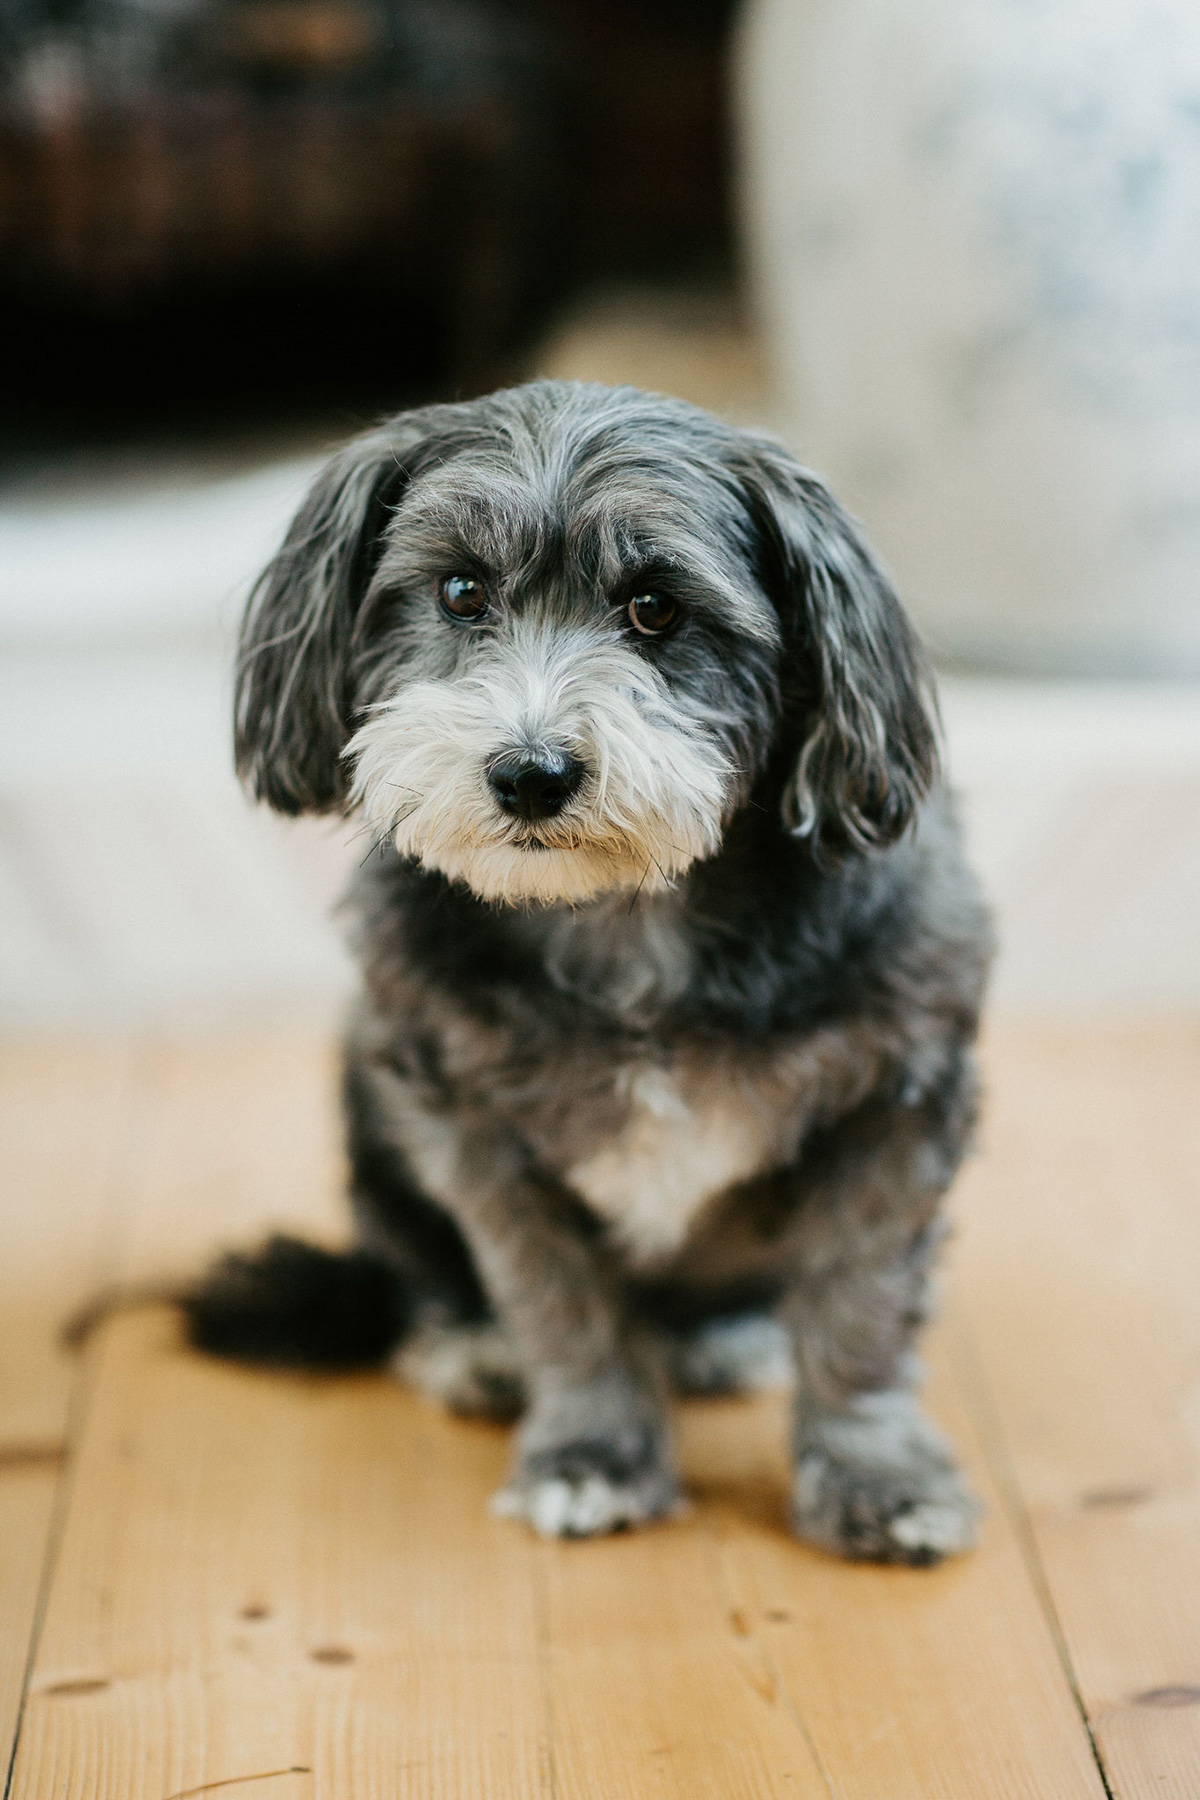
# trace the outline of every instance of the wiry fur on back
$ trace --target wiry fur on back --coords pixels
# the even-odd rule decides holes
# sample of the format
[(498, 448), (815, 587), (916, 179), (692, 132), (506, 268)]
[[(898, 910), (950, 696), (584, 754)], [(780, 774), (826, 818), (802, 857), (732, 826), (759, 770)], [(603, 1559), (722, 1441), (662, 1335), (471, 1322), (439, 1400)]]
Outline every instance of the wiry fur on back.
[[(730, 1370), (732, 1336), (702, 1336), (746, 1308), (778, 1311), (796, 1370), (796, 1526), (852, 1554), (926, 1561), (968, 1541), (973, 1510), (942, 1442), (917, 1409), (909, 1344), (923, 1313), (940, 1201), (969, 1139), (975, 1096), (971, 1051), (988, 951), (988, 929), (939, 786), (931, 678), (908, 618), (853, 521), (784, 448), (672, 400), (625, 389), (541, 382), (476, 401), (409, 412), (354, 441), (323, 472), (250, 604), (238, 667), (237, 763), (250, 789), (283, 811), (359, 808), (377, 839), (349, 901), (366, 990), (348, 1041), (346, 1089), (360, 1254), (374, 1257), (402, 1295), (359, 1339), (410, 1331), (403, 1367), (462, 1406), (527, 1411), (507, 1505), (547, 1531), (592, 1531), (669, 1510), (675, 1491), (660, 1392), (664, 1372)], [(517, 805), (501, 776), (512, 767), (561, 783), (552, 801)], [(251, 1289), (244, 1260), (226, 1280), (221, 1344)], [(446, 581), (473, 583), (478, 616), (447, 611)], [(357, 1265), (339, 1293), (368, 1292)]]

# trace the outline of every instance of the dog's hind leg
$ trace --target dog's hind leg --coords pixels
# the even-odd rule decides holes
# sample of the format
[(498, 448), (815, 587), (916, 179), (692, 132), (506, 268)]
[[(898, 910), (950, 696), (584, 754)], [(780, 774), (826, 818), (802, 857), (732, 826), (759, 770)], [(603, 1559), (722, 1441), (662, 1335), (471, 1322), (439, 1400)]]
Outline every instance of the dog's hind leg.
[(849, 1557), (924, 1565), (970, 1547), (978, 1509), (941, 1434), (922, 1411), (915, 1390), (920, 1371), (911, 1347), (915, 1332), (926, 1316), (931, 1265), (942, 1235), (936, 1209), (959, 1160), (972, 1112), (972, 1084), (965, 1066), (940, 1094), (915, 1105), (870, 1105), (813, 1145), (798, 1173), (801, 1194), (794, 1233), (795, 1269), (782, 1306), (796, 1362), (794, 1521), (798, 1534)]
[(516, 1345), (509, 1331), (495, 1321), (469, 1324), (448, 1322), (431, 1316), (421, 1323), (395, 1354), (391, 1366), (402, 1379), (459, 1415), (511, 1422), (524, 1411), (526, 1391)]
[(397, 1139), (393, 1106), (397, 1084), (394, 1076), (356, 1055), (353, 1041), (348, 1049), (343, 1085), (353, 1205), (360, 1235), (400, 1276), (413, 1299), (411, 1328), (392, 1355), (391, 1366), (400, 1378), (459, 1414), (511, 1422), (524, 1409), (525, 1391), (513, 1337), (494, 1319), (465, 1240), (451, 1214), (420, 1191), (409, 1159)]
[(404, 1144), (404, 1133), (394, 1105), (403, 1085), (391, 1071), (360, 1054), (353, 1036), (346, 1047), (342, 1092), (350, 1173), (350, 1197), (359, 1240), (372, 1254), (391, 1268), (411, 1298), (412, 1330), (418, 1334), (427, 1327), (480, 1326), (491, 1320), (491, 1309), (468, 1246), (452, 1214), (423, 1188)]
[(746, 1395), (788, 1385), (793, 1375), (791, 1350), (786, 1330), (766, 1312), (748, 1312), (714, 1317), (686, 1330), (662, 1331), (662, 1341), (668, 1374), (675, 1391), (683, 1396), (708, 1397)]

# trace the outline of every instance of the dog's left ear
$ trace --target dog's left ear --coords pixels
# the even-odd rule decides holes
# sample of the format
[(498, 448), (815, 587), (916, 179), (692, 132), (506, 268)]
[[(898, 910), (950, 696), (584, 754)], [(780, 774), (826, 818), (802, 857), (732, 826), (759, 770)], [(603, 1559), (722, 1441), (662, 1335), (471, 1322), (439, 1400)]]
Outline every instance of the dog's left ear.
[(780, 615), (785, 644), (783, 679), (785, 714), (796, 736), (795, 764), (782, 796), (785, 824), (827, 853), (886, 846), (901, 836), (937, 775), (936, 701), (925, 653), (898, 597), (856, 525), (820, 481), (773, 441), (747, 436), (739, 449), (736, 468), (752, 523), (763, 583)]

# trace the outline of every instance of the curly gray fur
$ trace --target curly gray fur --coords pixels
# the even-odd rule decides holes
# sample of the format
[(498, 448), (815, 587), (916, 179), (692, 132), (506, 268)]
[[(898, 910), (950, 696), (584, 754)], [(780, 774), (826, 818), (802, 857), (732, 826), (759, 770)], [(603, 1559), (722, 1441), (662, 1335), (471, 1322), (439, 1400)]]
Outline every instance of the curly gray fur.
[[(525, 1410), (504, 1507), (549, 1533), (584, 1534), (658, 1517), (678, 1502), (664, 1399), (668, 1381), (736, 1385), (735, 1345), (756, 1335), (720, 1323), (772, 1311), (787, 1330), (795, 1372), (796, 1530), (847, 1555), (928, 1562), (971, 1541), (974, 1504), (916, 1398), (912, 1338), (925, 1315), (942, 1199), (969, 1141), (976, 1107), (972, 1052), (990, 936), (938, 772), (931, 680), (912, 626), (854, 522), (785, 449), (673, 400), (620, 388), (541, 382), (476, 401), (405, 413), (345, 447), (319, 479), (249, 607), (238, 668), (237, 763), (250, 789), (284, 812), (360, 807), (379, 839), (349, 898), (365, 991), (347, 1043), (346, 1083), (355, 1211), (362, 1247), (390, 1271), (416, 1324), (400, 1364), (465, 1409)], [(517, 816), (496, 772), (514, 765), (557, 787), (536, 814)], [(472, 583), (479, 616), (458, 619), (438, 600), (451, 577)], [(634, 624), (646, 594), (671, 627), (649, 635)]]

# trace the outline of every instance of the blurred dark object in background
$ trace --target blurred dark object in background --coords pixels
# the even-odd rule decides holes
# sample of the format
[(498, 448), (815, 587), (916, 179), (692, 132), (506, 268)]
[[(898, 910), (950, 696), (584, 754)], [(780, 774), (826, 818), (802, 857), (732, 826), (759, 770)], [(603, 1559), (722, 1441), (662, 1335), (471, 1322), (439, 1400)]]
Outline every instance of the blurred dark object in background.
[(724, 170), (722, 55), (730, 2), (517, 0), (0, 0), (0, 328), (6, 348), (5, 435), (11, 445), (205, 418), (306, 416), (334, 406), (371, 411), (430, 392), (475, 392), (510, 373), (530, 332), (575, 283), (611, 275), (721, 266), (730, 242)]
[(340, 395), (382, 398), (445, 374), (465, 386), (480, 381), (514, 335), (543, 229), (555, 206), (556, 141), (545, 50), (538, 33), (503, 5), (457, 0), (5, 0), (6, 74), (0, 185), (0, 268), (6, 344), (18, 350), (19, 403), (30, 419), (60, 410), (83, 421), (89, 409), (177, 417), (191, 398), (312, 407)]
[(734, 266), (734, 229), (728, 130), (727, 49), (735, 11), (734, 0), (536, 0), (537, 14), (555, 45), (567, 74), (572, 112), (565, 143), (574, 220), (574, 273), (582, 278), (730, 279)]

